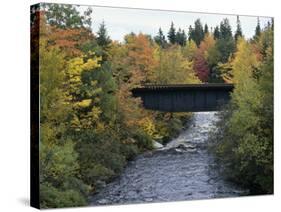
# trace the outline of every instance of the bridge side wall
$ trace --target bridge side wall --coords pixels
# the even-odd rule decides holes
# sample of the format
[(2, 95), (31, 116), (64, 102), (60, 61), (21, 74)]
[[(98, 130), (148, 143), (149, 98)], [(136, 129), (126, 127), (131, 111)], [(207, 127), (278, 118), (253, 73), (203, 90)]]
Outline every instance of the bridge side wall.
[(171, 112), (189, 112), (210, 111), (215, 111), (219, 109), (222, 104), (228, 102), (230, 99), (230, 92), (221, 90), (173, 90), (147, 90), (147, 91), (136, 93), (135, 96), (141, 97), (143, 102), (143, 106), (147, 109), (162, 111)]

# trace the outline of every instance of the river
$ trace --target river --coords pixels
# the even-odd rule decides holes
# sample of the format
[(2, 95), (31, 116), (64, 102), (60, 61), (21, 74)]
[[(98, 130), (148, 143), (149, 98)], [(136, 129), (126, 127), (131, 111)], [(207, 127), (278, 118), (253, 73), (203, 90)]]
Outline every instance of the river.
[(246, 195), (247, 191), (238, 187), (231, 183), (224, 180), (220, 173), (217, 171), (216, 164), (212, 155), (207, 148), (207, 144), (209, 132), (214, 130), (214, 124), (217, 119), (215, 112), (199, 112), (194, 114), (188, 128), (181, 133), (178, 137), (170, 141), (163, 147), (152, 152), (145, 153), (137, 157), (132, 161), (129, 162), (122, 175), (114, 181), (110, 183), (102, 190), (90, 199), (91, 205), (99, 205), (122, 204), (151, 202), (181, 201), (186, 200), (231, 197)]

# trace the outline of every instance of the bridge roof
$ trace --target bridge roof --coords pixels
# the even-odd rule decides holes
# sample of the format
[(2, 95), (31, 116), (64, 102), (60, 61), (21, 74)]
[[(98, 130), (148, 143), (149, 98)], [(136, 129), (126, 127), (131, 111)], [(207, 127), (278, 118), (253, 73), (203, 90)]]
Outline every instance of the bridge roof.
[(136, 91), (136, 92), (141, 91), (163, 90), (167, 91), (182, 90), (227, 90), (231, 91), (234, 87), (234, 85), (229, 83), (203, 83), (201, 84), (146, 84), (141, 87), (135, 88), (134, 87), (133, 92)]

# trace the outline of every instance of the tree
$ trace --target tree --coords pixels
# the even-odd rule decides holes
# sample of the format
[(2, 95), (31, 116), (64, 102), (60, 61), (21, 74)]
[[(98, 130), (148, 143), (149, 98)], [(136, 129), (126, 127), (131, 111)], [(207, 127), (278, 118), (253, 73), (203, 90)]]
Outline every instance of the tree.
[(192, 61), (194, 60), (195, 54), (197, 50), (197, 46), (195, 42), (192, 40), (191, 40), (187, 42), (186, 46), (183, 47), (182, 52), (183, 55), (187, 60)]
[(127, 41), (126, 45), (127, 51), (126, 64), (128, 65), (128, 69), (130, 74), (130, 83), (132, 87), (138, 86), (143, 83), (147, 83), (151, 81), (153, 77), (153, 72), (155, 65), (154, 54), (152, 46), (152, 44), (146, 35), (145, 35), (141, 33), (140, 34), (133, 36), (129, 35), (126, 39)]
[(66, 79), (64, 56), (57, 47), (48, 47), (46, 39), (42, 36), (40, 43), (40, 129), (40, 139), (39, 143), (40, 147), (39, 151), (40, 157), (40, 205), (45, 208), (56, 207), (61, 207), (82, 206), (87, 204), (86, 196), (88, 192), (88, 188), (79, 177), (79, 170), (78, 155), (75, 149), (75, 143), (68, 131), (70, 128), (70, 122), (73, 112), (71, 105), (69, 103), (69, 96), (64, 84)]
[(160, 27), (157, 35), (157, 36), (154, 37), (154, 40), (157, 44), (163, 48), (165, 48), (167, 46), (167, 42), (165, 38), (165, 34), (164, 36), (162, 29)]
[(188, 41), (192, 40), (194, 37), (194, 30), (192, 26), (190, 24), (188, 31)]
[(255, 32), (254, 39), (257, 40), (261, 33), (261, 30), (259, 18), (257, 18), (257, 25), (255, 29)]
[[(62, 51), (63, 51), (67, 58), (69, 58), (77, 56), (81, 56), (83, 52), (82, 51), (81, 46), (85, 43), (89, 41), (94, 39), (94, 37), (89, 28), (74, 26), (76, 27), (60, 27), (59, 25), (55, 24), (47, 24), (47, 18), (44, 11), (40, 11), (40, 36), (45, 38), (48, 42), (48, 46), (54, 46), (58, 47)], [(54, 4), (56, 5), (52, 5), (59, 11), (60, 11), (60, 5)], [(47, 11), (52, 15), (54, 11), (50, 10), (51, 11)], [(61, 6), (62, 8), (64, 5)]]
[(209, 32), (208, 25), (206, 23), (204, 26), (204, 34), (208, 34)]
[(233, 38), (230, 24), (228, 19), (224, 19), (220, 24), (220, 34), (218, 40), (217, 38), (216, 47), (217, 49), (220, 53), (220, 57), (219, 62), (224, 63), (226, 63), (229, 59), (229, 58), (233, 53), (235, 49), (235, 42)]
[(107, 48), (108, 46), (111, 42), (111, 40), (107, 33), (106, 27), (104, 21), (100, 24), (98, 31), (97, 32), (97, 38), (96, 38), (98, 45), (102, 47), (103, 48)]
[(201, 49), (203, 48), (205, 52), (204, 54), (207, 61), (210, 67), (211, 68), (217, 65), (219, 61), (221, 56), (216, 44), (217, 40), (215, 40), (213, 35), (211, 34), (207, 34), (209, 35), (206, 35), (202, 44), (201, 46), (200, 44)]
[(269, 25), (265, 27), (258, 38), (257, 39), (256, 43), (257, 43), (258, 52), (261, 56), (264, 59), (267, 55), (267, 49), (273, 46), (273, 30), (272, 25)]
[(92, 34), (89, 30), (82, 28), (77, 28), (73, 29), (71, 28), (63, 29), (55, 27), (50, 27), (46, 33), (47, 33), (49, 46), (50, 45), (59, 47), (66, 55), (66, 56), (71, 58), (72, 57), (80, 56), (84, 53), (83, 52), (81, 47), (87, 42), (94, 39), (93, 35)]
[[(223, 167), (225, 175), (230, 179), (240, 184), (249, 188), (252, 193), (256, 194), (273, 192), (273, 99), (273, 69), (272, 46), (268, 46), (266, 51), (267, 53), (262, 63), (259, 62), (252, 48), (253, 46), (242, 38), (238, 38), (237, 51), (234, 59), (232, 63), (233, 75), (233, 81), (236, 85), (232, 95), (232, 99), (227, 110), (221, 113), (221, 122), (218, 130), (215, 134), (215, 140), (213, 140), (215, 147), (217, 156), (219, 157)], [(257, 68), (259, 73), (258, 78), (255, 73)], [(270, 44), (272, 37), (267, 39)], [(266, 30), (266, 33), (270, 33), (270, 30)]]
[(204, 39), (201, 43), (195, 55), (194, 66), (195, 72), (196, 70), (197, 75), (201, 81), (206, 82), (210, 80), (210, 71), (216, 66), (217, 62), (218, 53), (216, 50), (215, 44), (216, 42), (213, 36), (213, 35), (206, 33)]
[(44, 2), (43, 7), (45, 10), (46, 19), (48, 24), (55, 26), (59, 28), (67, 29), (72, 28), (86, 28), (90, 29), (92, 24), (91, 19), (92, 9), (89, 7), (82, 15), (77, 9), (77, 7), (69, 4), (59, 4), (45, 3)]
[(238, 39), (238, 38), (243, 36), (242, 33), (241, 23), (238, 15), (237, 17), (237, 28), (234, 36), (235, 40), (236, 43)]
[(222, 82), (229, 83), (233, 83), (233, 64), (232, 64), (233, 62), (231, 58), (229, 58), (229, 61), (225, 63), (221, 63), (219, 62), (215, 68), (215, 70), (216, 70), (219, 77), (216, 78), (219, 78)]
[(196, 74), (201, 81), (203, 82), (207, 82), (208, 80), (210, 70), (207, 62), (201, 49), (198, 49), (195, 55), (194, 64), (194, 69), (196, 72)]
[(174, 24), (172, 21), (168, 34), (168, 36), (167, 36), (170, 43), (171, 44), (175, 44), (176, 42), (176, 30), (174, 26)]
[[(235, 55), (235, 58), (233, 62), (233, 74), (234, 76), (233, 81), (234, 83), (241, 82), (246, 79), (244, 78), (250, 78), (253, 76), (253, 72), (254, 68), (258, 66), (258, 63), (256, 55), (254, 54), (252, 50), (252, 46), (246, 41), (242, 38), (241, 38), (237, 46), (237, 51)], [(244, 60), (245, 57), (247, 57), (247, 60)]]
[(173, 46), (175, 47), (171, 47), (168, 49), (160, 49), (157, 53), (157, 58), (158, 64), (155, 68), (154, 76), (156, 84), (157, 83), (164, 84), (192, 83), (200, 81), (198, 79), (195, 75), (195, 73), (193, 69), (193, 63), (190, 61), (186, 60), (186, 59), (183, 55), (179, 46)]
[(186, 44), (186, 40), (187, 38), (184, 30), (182, 30), (179, 28), (176, 34), (176, 43), (182, 46), (185, 46)]
[(200, 47), (201, 51), (203, 51), (204, 57), (207, 62), (209, 69), (208, 83), (209, 82), (214, 82), (218, 83), (219, 82), (223, 82), (219, 67), (218, 66), (219, 61), (221, 57), (221, 55), (218, 49), (216, 44), (217, 40), (215, 40), (213, 35), (211, 34), (206, 34), (204, 40), (201, 42)]
[(229, 39), (233, 38), (232, 36), (232, 32), (230, 24), (228, 19), (226, 17), (225, 20), (224, 18), (222, 22), (221, 20), (220, 27), (220, 38), (223, 39)]
[(201, 19), (197, 19), (194, 23), (194, 27), (193, 29), (190, 25), (189, 30), (189, 40), (194, 40), (197, 46), (199, 47), (199, 46), (201, 42), (204, 38), (204, 32), (202, 24), (200, 20)]
[(220, 53), (220, 57), (219, 61), (222, 63), (226, 63), (231, 55), (232, 55), (235, 49), (235, 43), (233, 39), (219, 39), (216, 43), (217, 48)]
[(220, 37), (220, 33), (219, 28), (217, 25), (214, 30), (214, 34), (213, 32), (214, 36), (214, 38), (217, 39), (221, 38)]

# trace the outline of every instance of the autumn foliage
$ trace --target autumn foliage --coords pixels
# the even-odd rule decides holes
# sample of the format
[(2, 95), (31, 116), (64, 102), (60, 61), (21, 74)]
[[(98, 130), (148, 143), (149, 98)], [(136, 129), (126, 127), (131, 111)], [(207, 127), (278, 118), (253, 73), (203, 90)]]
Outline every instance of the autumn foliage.
[[(220, 82), (237, 82), (237, 88), (233, 94), (234, 108), (241, 110), (251, 117), (246, 121), (239, 112), (232, 111), (232, 116), (228, 120), (232, 129), (236, 151), (234, 157), (252, 172), (256, 166), (252, 167), (243, 160), (244, 152), (256, 158), (254, 163), (266, 173), (260, 176), (257, 172), (254, 179), (263, 190), (270, 190), (269, 182), (270, 178), (264, 176), (272, 174), (270, 155), (265, 155), (266, 161), (257, 154), (259, 150), (246, 145), (245, 141), (255, 137), (254, 142), (272, 153), (270, 140), (262, 136), (269, 135), (271, 123), (266, 121), (270, 118), (270, 108), (266, 108), (264, 101), (269, 101), (266, 96), (271, 88), (266, 86), (271, 77), (264, 73), (272, 64), (272, 35), (269, 28), (261, 32), (254, 40), (246, 41), (240, 32), (235, 41), (232, 34), (228, 20), (223, 20), (215, 33), (208, 31), (208, 26), (203, 28), (200, 20), (196, 20), (194, 27), (190, 26), (188, 39), (183, 29), (177, 29), (172, 23), (167, 42), (162, 29), (155, 38), (142, 33), (125, 35), (123, 42), (112, 41), (107, 33), (105, 23), (101, 24), (98, 33), (93, 32), (89, 26), (91, 22), (91, 10), (87, 10), (83, 16), (74, 6), (65, 6), (57, 7), (51, 4), (46, 9), (37, 8), (31, 23), (31, 38), (40, 50), (40, 133), (40, 203), (43, 208), (77, 206), (88, 205), (88, 196), (99, 192), (103, 186), (121, 173), (127, 162), (139, 153), (153, 149), (153, 141), (164, 143), (178, 134), (190, 117), (191, 113), (167, 113), (145, 110), (140, 99), (132, 96), (131, 89), (146, 84), (174, 84)], [(242, 97), (247, 86), (254, 95)], [(251, 133), (238, 127), (243, 124), (251, 129)], [(247, 169), (243, 170), (248, 182), (253, 179), (247, 175)], [(228, 148), (228, 144), (222, 143), (219, 148)], [(258, 85), (265, 89), (254, 92)], [(258, 136), (264, 139), (267, 145), (259, 141)], [(32, 59), (34, 62), (39, 55), (33, 54)], [(249, 102), (256, 104), (257, 108), (252, 108)], [(269, 112), (263, 117), (264, 109)], [(217, 154), (225, 155), (223, 151)], [(221, 128), (228, 132), (229, 129)], [(240, 139), (241, 143), (235, 143)]]

